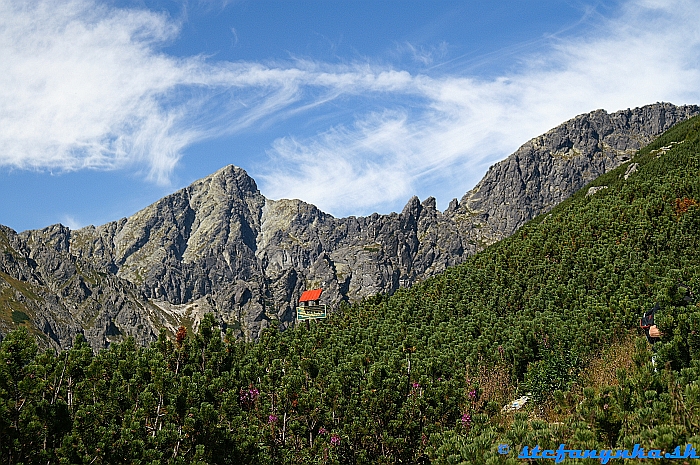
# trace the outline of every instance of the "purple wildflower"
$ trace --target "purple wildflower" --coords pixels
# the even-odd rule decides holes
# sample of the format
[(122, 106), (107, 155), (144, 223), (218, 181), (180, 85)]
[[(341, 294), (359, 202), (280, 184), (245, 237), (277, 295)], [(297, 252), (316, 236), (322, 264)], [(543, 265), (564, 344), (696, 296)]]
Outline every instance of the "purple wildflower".
[(320, 427), (318, 433), (319, 435), (323, 435), (327, 434), (328, 431), (323, 427)]
[(240, 403), (249, 405), (254, 403), (258, 398), (260, 393), (257, 388), (252, 387), (248, 389), (242, 389), (239, 396)]
[(413, 389), (418, 389), (420, 388), (420, 384), (417, 382), (413, 382), (412, 385)]
[(330, 443), (332, 446), (336, 446), (340, 444), (340, 437), (336, 434), (332, 434), (330, 441)]
[(472, 389), (468, 394), (471, 400), (476, 398), (476, 390), (474, 389)]
[(277, 423), (278, 419), (278, 418), (276, 415), (272, 414), (270, 414), (268, 418), (268, 422), (269, 424), (273, 424)]
[(463, 425), (468, 427), (471, 423), (471, 417), (469, 413), (466, 413), (462, 415), (461, 420)]

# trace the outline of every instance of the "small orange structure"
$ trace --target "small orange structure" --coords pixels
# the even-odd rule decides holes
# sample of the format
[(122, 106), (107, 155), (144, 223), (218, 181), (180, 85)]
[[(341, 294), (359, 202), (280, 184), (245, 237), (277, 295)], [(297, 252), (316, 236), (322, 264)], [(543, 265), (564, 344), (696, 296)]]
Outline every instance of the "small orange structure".
[(303, 292), (299, 300), (299, 306), (314, 306), (319, 305), (319, 299), (323, 289), (319, 288), (320, 289), (307, 290)]
[(307, 290), (303, 292), (299, 300), (299, 303), (297, 309), (297, 321), (326, 318), (327, 314), (326, 304), (320, 304), (319, 301), (323, 289), (319, 288), (320, 289)]

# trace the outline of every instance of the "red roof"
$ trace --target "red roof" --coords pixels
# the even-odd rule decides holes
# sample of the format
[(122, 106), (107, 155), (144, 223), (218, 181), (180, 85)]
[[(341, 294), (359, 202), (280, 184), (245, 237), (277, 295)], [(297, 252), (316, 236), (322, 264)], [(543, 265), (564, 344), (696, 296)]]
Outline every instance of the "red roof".
[(322, 289), (318, 288), (320, 289), (308, 290), (304, 291), (301, 296), (299, 300), (300, 304), (302, 302), (314, 301), (318, 300), (322, 292)]

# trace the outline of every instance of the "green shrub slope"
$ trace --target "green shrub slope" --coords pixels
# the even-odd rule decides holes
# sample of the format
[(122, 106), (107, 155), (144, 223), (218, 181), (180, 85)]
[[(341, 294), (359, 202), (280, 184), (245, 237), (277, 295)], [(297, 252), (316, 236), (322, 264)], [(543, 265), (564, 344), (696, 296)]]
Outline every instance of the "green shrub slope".
[[(213, 318), (206, 318), (198, 332), (175, 343), (164, 335), (148, 349), (128, 341), (94, 355), (83, 340), (62, 354), (40, 353), (25, 329), (10, 333), (0, 346), (0, 463), (488, 463), (518, 463), (516, 452), (524, 445), (596, 448), (641, 446), (669, 450), (690, 442), (700, 448), (700, 310), (695, 304), (683, 306), (681, 281), (700, 293), (699, 251), (700, 204), (700, 119), (695, 118), (673, 128), (626, 164), (596, 180), (591, 186), (608, 186), (587, 197), (588, 187), (503, 241), (441, 275), (389, 297), (378, 296), (335, 312), (328, 320), (279, 333), (269, 329), (255, 345), (221, 337)], [(658, 322), (665, 335), (658, 348), (655, 372), (646, 340), (638, 338), (629, 369), (620, 369), (612, 386), (586, 386), (587, 367), (611, 344), (624, 344), (643, 311), (657, 302), (662, 306)], [(518, 414), (500, 412), (505, 403), (528, 392), (533, 400)], [(510, 455), (497, 455), (500, 443), (511, 445)], [(631, 163), (639, 164), (637, 171), (623, 178)]]

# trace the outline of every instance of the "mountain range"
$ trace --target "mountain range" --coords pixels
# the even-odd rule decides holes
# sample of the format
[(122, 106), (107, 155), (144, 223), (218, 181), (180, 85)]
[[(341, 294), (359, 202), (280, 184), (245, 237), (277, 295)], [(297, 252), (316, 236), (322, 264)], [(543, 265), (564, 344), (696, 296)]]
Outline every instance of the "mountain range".
[(228, 166), (162, 199), (131, 216), (104, 225), (72, 230), (60, 224), (19, 233), (0, 225), (0, 336), (18, 326), (27, 326), (44, 346), (70, 347), (77, 334), (83, 334), (95, 351), (131, 335), (142, 345), (155, 339), (161, 327), (172, 333), (181, 325), (194, 330), (204, 314), (212, 312), (223, 328), (231, 328), (239, 338), (256, 339), (265, 327), (278, 324), (281, 330), (295, 323), (294, 305), (303, 290), (322, 286), (324, 301), (332, 307), (380, 293), (389, 294), (441, 272), (512, 233), (529, 220), (548, 211), (594, 179), (630, 160), (635, 152), (675, 124), (700, 113), (700, 107), (660, 103), (609, 114), (601, 109), (576, 117), (526, 143), (506, 159), (492, 166), (481, 181), (459, 200), (455, 198), (444, 212), (437, 210), (435, 198), (409, 200), (401, 213), (360, 217), (336, 218), (301, 200), (269, 200), (260, 193), (253, 179), (238, 167)]

